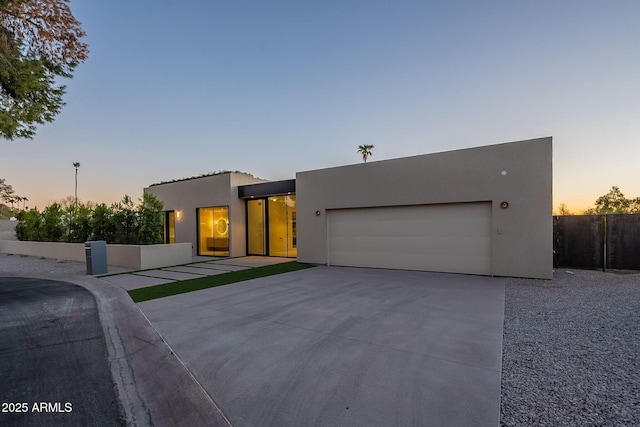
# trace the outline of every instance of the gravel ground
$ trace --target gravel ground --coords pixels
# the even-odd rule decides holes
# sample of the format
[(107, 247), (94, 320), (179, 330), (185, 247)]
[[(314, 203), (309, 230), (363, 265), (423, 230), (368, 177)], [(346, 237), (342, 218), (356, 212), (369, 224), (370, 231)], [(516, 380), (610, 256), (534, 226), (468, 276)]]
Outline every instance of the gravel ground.
[[(64, 261), (46, 258), (35, 257), (20, 255), (13, 255), (4, 253), (0, 253), (0, 275), (4, 274), (8, 274), (20, 276), (50, 276), (54, 278), (62, 276), (86, 276), (86, 263), (73, 261)], [(114, 266), (108, 266), (108, 272), (113, 273), (126, 272), (132, 270), (127, 268)]]
[(509, 279), (506, 288), (503, 353), (501, 408), (501, 426), (640, 426), (640, 274), (618, 274), (579, 270), (562, 270), (556, 272), (553, 280)]

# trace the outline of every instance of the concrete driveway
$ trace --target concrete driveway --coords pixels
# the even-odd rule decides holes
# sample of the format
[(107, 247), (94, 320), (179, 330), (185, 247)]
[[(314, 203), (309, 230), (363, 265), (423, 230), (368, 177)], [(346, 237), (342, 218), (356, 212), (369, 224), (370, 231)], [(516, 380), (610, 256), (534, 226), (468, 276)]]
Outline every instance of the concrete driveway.
[(499, 425), (502, 333), (504, 306), (504, 279), (450, 274), (321, 266), (314, 268), (141, 303), (140, 307), (234, 426), (350, 426), (431, 425), (438, 426)]

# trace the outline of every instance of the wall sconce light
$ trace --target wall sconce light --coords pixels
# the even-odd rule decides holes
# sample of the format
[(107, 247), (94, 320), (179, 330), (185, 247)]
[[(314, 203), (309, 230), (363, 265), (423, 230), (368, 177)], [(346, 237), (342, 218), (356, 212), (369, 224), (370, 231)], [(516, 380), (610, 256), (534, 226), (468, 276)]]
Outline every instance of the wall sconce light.
[(179, 210), (177, 211), (176, 212), (176, 218), (179, 219), (181, 218), (181, 211)]
[(501, 208), (504, 209), (508, 208), (509, 207), (509, 203), (505, 201), (503, 201), (500, 205)]
[(318, 209), (315, 213), (316, 216), (320, 216), (321, 214), (321, 213)]

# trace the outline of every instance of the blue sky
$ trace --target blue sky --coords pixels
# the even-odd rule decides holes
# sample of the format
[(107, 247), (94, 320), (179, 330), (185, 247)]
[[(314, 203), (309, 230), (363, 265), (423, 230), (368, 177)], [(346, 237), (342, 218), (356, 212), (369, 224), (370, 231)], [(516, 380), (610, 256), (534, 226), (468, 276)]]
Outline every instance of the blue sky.
[(615, 184), (629, 197), (640, 197), (640, 48), (640, 4), (637, 0), (469, 1), (318, 1), (125, 1), (95, 2), (71, 0), (72, 9), (86, 31), (91, 56), (67, 83), (66, 107), (54, 122), (41, 127), (33, 141), (0, 142), (0, 174), (18, 193), (31, 199), (26, 205), (42, 208), (49, 202), (73, 194), (74, 161), (81, 162), (78, 191), (80, 199), (112, 203), (127, 193), (137, 199), (148, 184), (225, 169), (246, 171), (264, 179), (290, 179), (299, 171), (360, 162), (357, 145), (374, 144), (372, 161), (547, 136), (554, 136), (554, 207), (565, 201), (574, 212), (583, 210)]

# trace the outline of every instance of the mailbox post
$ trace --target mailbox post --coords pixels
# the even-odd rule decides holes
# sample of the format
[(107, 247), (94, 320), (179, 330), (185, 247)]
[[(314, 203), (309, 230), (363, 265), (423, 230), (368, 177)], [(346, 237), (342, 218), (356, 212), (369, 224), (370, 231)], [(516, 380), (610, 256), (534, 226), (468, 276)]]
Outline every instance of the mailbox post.
[(107, 260), (106, 241), (90, 241), (85, 243), (85, 250), (87, 269), (87, 275), (107, 274)]

